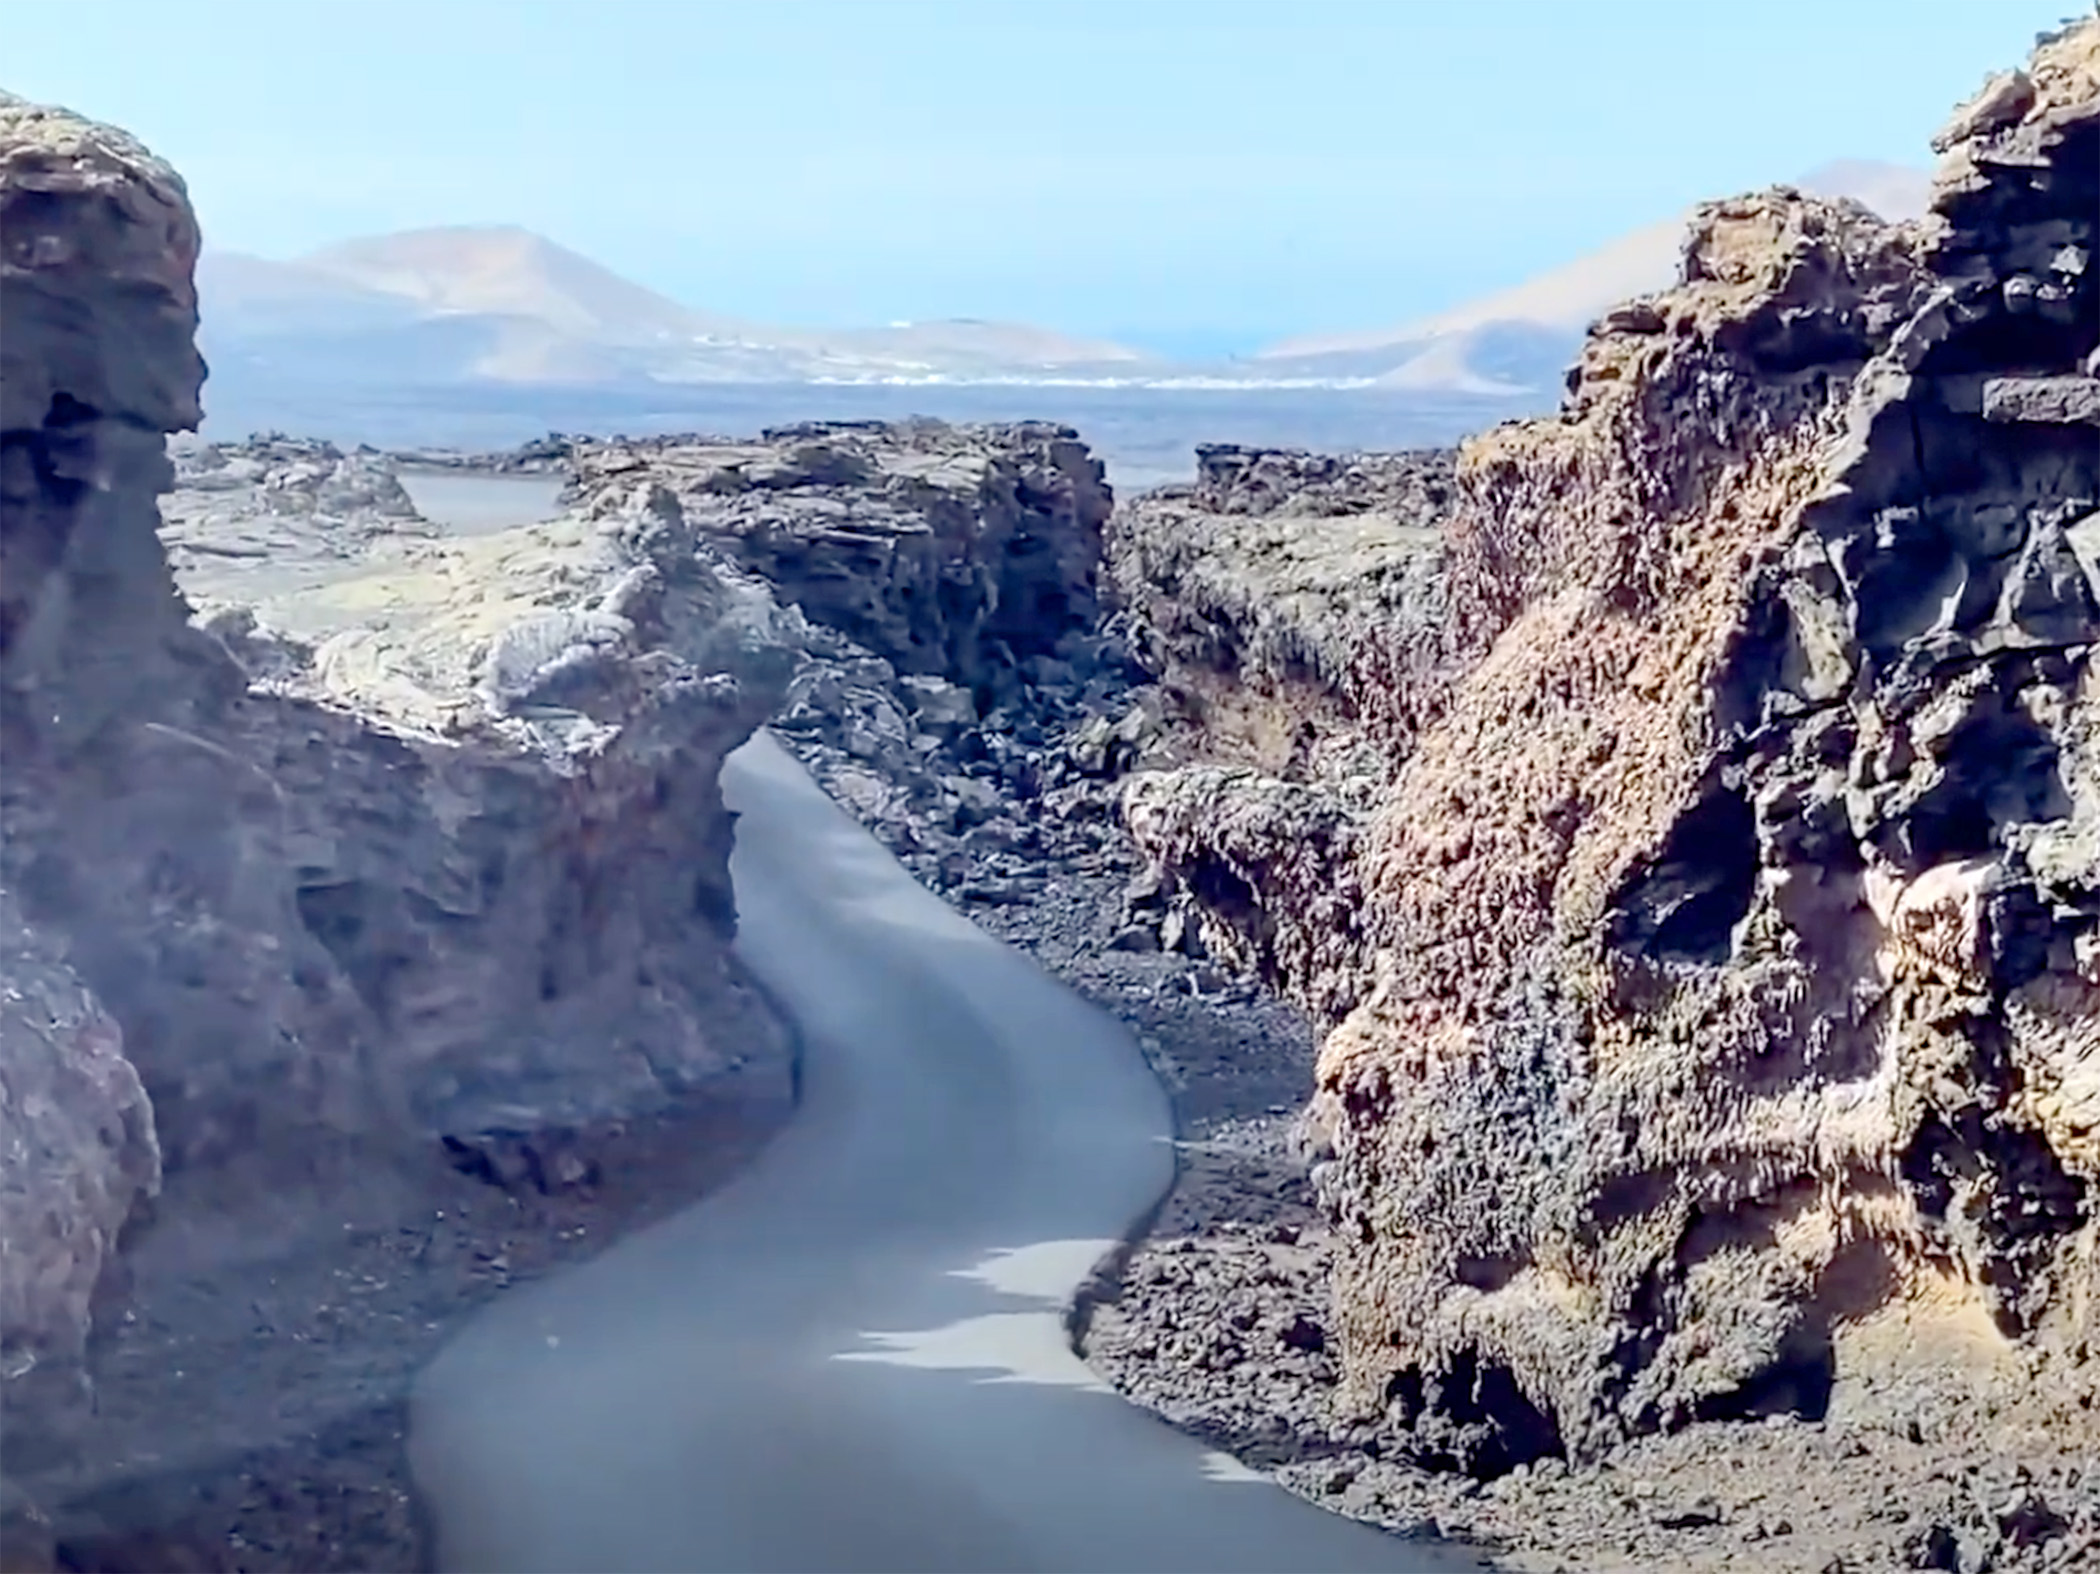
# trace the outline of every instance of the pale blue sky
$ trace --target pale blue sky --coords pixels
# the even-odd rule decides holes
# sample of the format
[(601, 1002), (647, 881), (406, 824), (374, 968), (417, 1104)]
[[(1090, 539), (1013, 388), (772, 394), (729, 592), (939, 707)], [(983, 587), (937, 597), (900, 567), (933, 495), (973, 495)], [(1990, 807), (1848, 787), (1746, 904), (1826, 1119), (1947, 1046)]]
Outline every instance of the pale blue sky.
[(955, 315), (1014, 318), (1191, 352), (1244, 348), (1284, 333), (1395, 322), (1516, 281), (1700, 198), (1795, 176), (1835, 157), (1928, 163), (1927, 139), (1951, 106), (2084, 0), (1105, 0), (419, 0), (50, 0), (10, 7), (0, 38), (0, 85), (128, 126), (185, 171), (211, 243), (280, 257), (352, 235), (438, 223), (513, 222), (535, 229), (693, 306), (763, 320), (834, 325)]

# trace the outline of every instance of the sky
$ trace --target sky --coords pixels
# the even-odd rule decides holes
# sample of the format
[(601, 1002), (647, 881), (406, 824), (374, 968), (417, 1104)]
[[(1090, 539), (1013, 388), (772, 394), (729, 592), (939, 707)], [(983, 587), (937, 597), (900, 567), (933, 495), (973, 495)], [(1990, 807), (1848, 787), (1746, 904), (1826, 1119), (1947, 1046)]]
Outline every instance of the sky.
[(52, 0), (10, 8), (0, 39), (0, 87), (126, 126), (185, 173), (210, 245), (282, 258), (350, 237), (437, 224), (520, 223), (695, 308), (763, 322), (839, 326), (958, 316), (1026, 321), (1180, 354), (1236, 353), (1288, 334), (1398, 323), (1515, 283), (1701, 199), (1799, 176), (1837, 157), (1929, 165), (1929, 137), (1956, 104), (2087, 0), (832, 0)]

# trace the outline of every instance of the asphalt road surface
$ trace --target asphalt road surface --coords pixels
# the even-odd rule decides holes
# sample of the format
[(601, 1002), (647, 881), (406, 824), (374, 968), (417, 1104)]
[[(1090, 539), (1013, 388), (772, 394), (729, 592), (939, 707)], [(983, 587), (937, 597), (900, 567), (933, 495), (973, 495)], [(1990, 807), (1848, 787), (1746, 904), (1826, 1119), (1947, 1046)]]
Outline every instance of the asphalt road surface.
[(1171, 1182), (1170, 1111), (1126, 1031), (925, 892), (764, 735), (732, 759), (724, 790), (741, 817), (734, 866), (744, 957), (796, 1017), (805, 1039), (804, 1105), (779, 1139), (729, 1186), (588, 1264), (504, 1296), (471, 1322), (419, 1381), (410, 1440), (416, 1474), (437, 1519), (443, 1567), (463, 1571), (1253, 1571), (1426, 1571), (1477, 1567), (1461, 1552), (1406, 1543), (1312, 1507), (1114, 1396), (1067, 1348), (1060, 1311), (1085, 1273)]

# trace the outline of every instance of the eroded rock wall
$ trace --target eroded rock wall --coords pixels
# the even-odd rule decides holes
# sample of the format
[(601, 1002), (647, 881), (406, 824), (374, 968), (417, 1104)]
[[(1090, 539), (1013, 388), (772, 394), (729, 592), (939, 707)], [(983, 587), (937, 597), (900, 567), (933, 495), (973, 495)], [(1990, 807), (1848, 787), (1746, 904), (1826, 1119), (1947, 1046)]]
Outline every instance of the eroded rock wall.
[(1117, 635), (1101, 628), (1103, 522), (1111, 505), (1098, 462), (1070, 430), (1034, 423), (963, 425), (918, 421), (796, 425), (737, 442), (699, 437), (571, 441), (577, 467), (567, 503), (586, 522), (638, 521), (714, 565), (750, 643), (781, 654), (794, 668), (772, 726), (821, 784), (931, 887), (973, 906), (1022, 903), (1043, 890), (1045, 864), (1095, 856), (1119, 838), (1105, 756), (1125, 747), (1107, 720), (1127, 703), (1135, 672)]
[[(159, 1188), (160, 1152), (152, 1111), (113, 1018), (69, 957), (65, 937), (26, 920), (19, 886), (30, 781), (49, 757), (131, 709), (167, 702), (166, 668), (139, 660), (180, 618), (167, 577), (137, 574), (139, 531), (150, 545), (162, 431), (195, 421), (199, 364), (193, 348), (195, 230), (179, 179), (126, 137), (0, 98), (0, 657), (0, 956), (0, 1342), (0, 1388), (11, 1413), (75, 1422), (85, 1409), (81, 1372), (94, 1287), (137, 1200)], [(81, 621), (107, 621), (108, 646), (68, 674), (69, 630)]]
[[(66, 1419), (85, 1414), (81, 1362), (98, 1286), (139, 1199), (163, 1187), (152, 1228), (234, 1240), (243, 1207), (267, 1203), (279, 1223), (302, 1208), (324, 1253), (364, 1186), (394, 1201), (445, 1140), (493, 1180), (553, 1188), (589, 1181), (589, 1144), (691, 1096), (748, 1102), (754, 1121), (773, 1120), (791, 1097), (788, 1036), (730, 956), (729, 819), (715, 783), (719, 763), (773, 708), (788, 671), (735, 628), (723, 584), (629, 520), (496, 546), (436, 542), (383, 467), (318, 446), (262, 456), (260, 500), (220, 535), (218, 561), (253, 560), (276, 594), (322, 592), (320, 625), (273, 630), (231, 597), (195, 621), (162, 549), (157, 499), (174, 481), (164, 435), (196, 425), (203, 367), (194, 348), (196, 227), (180, 179), (122, 132), (0, 98), (0, 985), (0, 1366), (9, 1470), (41, 1468)], [(211, 1285), (222, 1264), (171, 1253), (155, 1271)], [(353, 541), (337, 526), (351, 513), (373, 527)]]
[(1140, 886), (1146, 903), (1165, 914), (1168, 941), (1227, 959), (1331, 1013), (1347, 1008), (1361, 963), (1359, 835), (1388, 775), (1394, 728), (1407, 726), (1387, 702), (1395, 666), (1423, 661), (1444, 626), (1444, 529), (1457, 494), (1454, 450), (1336, 456), (1220, 445), (1199, 449), (1197, 482), (1141, 495), (1118, 509), (1108, 532), (1110, 576), (1132, 646), (1158, 686), (1156, 734), (1123, 751), (1143, 770), (1124, 787), (1124, 816), (1141, 847), (1154, 852), (1152, 876)]
[(1455, 498), (1453, 450), (1343, 457), (1217, 445), (1198, 449), (1198, 481), (1141, 495), (1117, 511), (1110, 526), (1112, 579), (1135, 646), (1172, 695), (1199, 752), (1235, 760), (1280, 776), (1334, 775), (1337, 751), (1386, 717), (1383, 658), (1440, 625), (1442, 617), (1442, 526)]
[(96, 1285), (136, 1204), (160, 1187), (160, 1155), (150, 1105), (112, 1019), (65, 961), (60, 947), (24, 924), (10, 892), (0, 892), (0, 1116), (0, 1353), (0, 1382), (8, 1383), (10, 1411), (56, 1420), (61, 1429), (81, 1418), (82, 1369)]
[(1947, 129), (1932, 218), (1906, 229), (1786, 189), (1707, 206), (1691, 229), (1679, 288), (1617, 309), (1593, 329), (1558, 419), (1503, 426), (1465, 446), (1441, 546), (1439, 619), (1374, 656), (1386, 689), (1354, 698), (1384, 754), (1371, 798), (1313, 773), (1163, 772), (1132, 783), (1126, 812), (1164, 881), (1202, 900), (1214, 944), (1264, 968), (1330, 1024), (1316, 1103), (1324, 1192), (1345, 1244), (1335, 1293), (1345, 1387), (1426, 1457), (1485, 1471), (1703, 1417), (1822, 1409), (1836, 1385), (1916, 1374), (1961, 1383), (2015, 1371), (2020, 1393), (2089, 1418), (2100, 1107), (2100, 838), (2093, 765), (2100, 489), (2094, 224), (2100, 212), (2100, 23), (2048, 40), (2025, 71), (2000, 78)]

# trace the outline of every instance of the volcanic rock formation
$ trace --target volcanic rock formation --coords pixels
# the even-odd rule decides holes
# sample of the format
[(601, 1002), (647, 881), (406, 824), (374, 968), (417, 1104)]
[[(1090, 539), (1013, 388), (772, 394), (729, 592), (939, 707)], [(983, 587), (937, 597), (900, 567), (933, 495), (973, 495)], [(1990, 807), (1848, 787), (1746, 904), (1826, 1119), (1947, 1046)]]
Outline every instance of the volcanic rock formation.
[[(1057, 788), (1044, 721), (1087, 708), (1118, 676), (1095, 671), (1094, 582), (1104, 497), (1093, 462), (1061, 430), (915, 426), (779, 432), (746, 443), (545, 441), (482, 468), (569, 470), (574, 485), (552, 519), (443, 527), (416, 514), (388, 455), (286, 437), (176, 446), (160, 534), (193, 614), (187, 634), (238, 662), (247, 694), (209, 736), (265, 772), (294, 849), (298, 918), (394, 1036), (345, 1085), (389, 1095), (395, 1115), (347, 1137), (334, 1187), (272, 1188), (295, 1203), (260, 1222), (200, 1181), (328, 1146), (273, 1103), (219, 1149), (179, 1159), (150, 1230), (134, 1231), (96, 1288), (97, 1450), (54, 1492), (57, 1549), (83, 1566), (138, 1569), (225, 1544), (284, 1566), (389, 1567), (418, 1553), (391, 1396), (473, 1298), (691, 1198), (773, 1128), (790, 1087), (781, 1043), (725, 958), (727, 822), (713, 793), (720, 756), (771, 706), (793, 748), (934, 884), (970, 901), (1017, 900), (1043, 837), (1010, 784)], [(125, 1084), (111, 1079), (99, 1103), (71, 1092), (49, 1146), (88, 1155), (80, 1122), (121, 1113)], [(1081, 780), (1081, 840), (1115, 840), (1110, 783)], [(210, 1414), (186, 1418), (169, 1408), (168, 1371), (214, 1381)], [(779, 588), (740, 565), (756, 538), (780, 553)], [(163, 1457), (136, 1490), (120, 1456), (147, 1448)], [(389, 1132), (430, 1161), (381, 1170)], [(842, 596), (835, 551), (850, 551), (864, 597)], [(25, 1039), (9, 1076), (52, 1079)], [(995, 630), (1019, 601), (1038, 615), (1013, 641)], [(186, 1106), (203, 1116), (229, 1107), (215, 1086)], [(239, 1264), (208, 1237), (241, 1225)], [(111, 1191), (129, 1172), (105, 1160), (92, 1179)], [(739, 502), (738, 474), (778, 479)], [(188, 1420), (174, 1471), (167, 1431)]]
[[(2100, 274), (2100, 23), (2046, 40), (2026, 70), (1999, 78), (1947, 128), (1930, 217), (1909, 227), (1787, 189), (1707, 205), (1690, 232), (1679, 287), (1616, 309), (1593, 328), (1558, 419), (1502, 426), (1464, 446), (1440, 543), (1411, 545), (1392, 526), (1293, 519), (1333, 512), (1303, 462), (1232, 460), (1239, 475), (1281, 465), (1302, 505), (1243, 505), (1221, 484), (1117, 522), (1111, 540), (1168, 675), (1189, 666), (1236, 738), (1332, 735), (1327, 751), (1230, 745), (1219, 762), (1135, 778), (1125, 812), (1164, 889), (1201, 909), (1210, 947), (1259, 967), (1329, 1026), (1315, 1104), (1322, 1190), (1341, 1237), (1333, 1323), (1346, 1397), (1422, 1457), (1483, 1473), (1709, 1417), (1820, 1412), (1837, 1383), (1918, 1372), (1982, 1384), (1997, 1371), (2091, 1426), (2100, 1239), (2100, 641)], [(1420, 571), (1437, 578), (1428, 616), (1384, 605)]]
[(1198, 449), (1198, 478), (1193, 486), (1163, 488), (1131, 501), (1112, 520), (1114, 582), (1141, 657), (1175, 695), (1177, 710), (1201, 732), (1204, 751), (1279, 773), (1332, 774), (1306, 755), (1326, 739), (1351, 736), (1383, 703), (1384, 685), (1372, 655), (1441, 621), (1441, 522), (1452, 504), (1454, 455), (1448, 450), (1341, 457), (1210, 444)]
[[(589, 1174), (580, 1136), (705, 1095), (778, 1110), (790, 1096), (787, 1035), (730, 957), (729, 819), (715, 785), (719, 763), (768, 713), (787, 671), (711, 619), (725, 605), (716, 582), (655, 540), (585, 526), (493, 554), (431, 541), (391, 478), (354, 455), (278, 455), (220, 539), (217, 561), (259, 560), (282, 589), (358, 579), (393, 601), (340, 602), (330, 660), (232, 610), (199, 624), (172, 581), (155, 499), (174, 481), (163, 434), (195, 426), (203, 367), (194, 349), (196, 229), (180, 179), (124, 134), (8, 98), (0, 101), (0, 555), (0, 953), (0, 1357), (11, 1478), (59, 1458), (65, 1419), (83, 1415), (82, 1360), (97, 1285), (137, 1201), (165, 1183), (153, 1231), (307, 1196), (316, 1230), (344, 1230), (338, 1199), (446, 1137), (468, 1164), (492, 1142), (524, 1147), (546, 1188)], [(336, 527), (342, 514), (391, 517), (402, 536), (376, 574)]]
[(734, 443), (689, 439), (577, 444), (572, 454), (577, 493), (600, 513), (639, 481), (651, 488), (645, 504), (773, 586), (780, 598), (908, 674), (939, 676), (989, 693), (1020, 661), (1053, 654), (1060, 639), (1096, 620), (1095, 575), (1111, 502), (1100, 464), (1065, 428), (1036, 424), (963, 428), (927, 423), (819, 423), (767, 431), (758, 442)]

